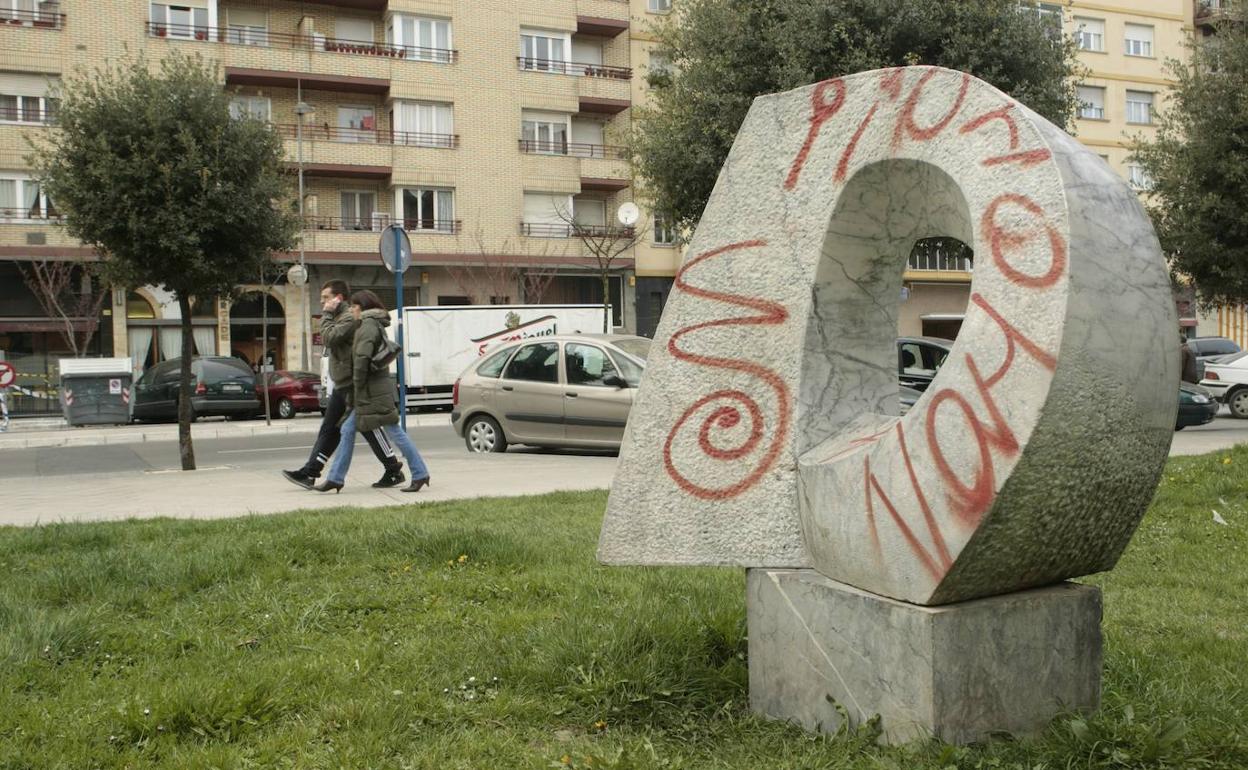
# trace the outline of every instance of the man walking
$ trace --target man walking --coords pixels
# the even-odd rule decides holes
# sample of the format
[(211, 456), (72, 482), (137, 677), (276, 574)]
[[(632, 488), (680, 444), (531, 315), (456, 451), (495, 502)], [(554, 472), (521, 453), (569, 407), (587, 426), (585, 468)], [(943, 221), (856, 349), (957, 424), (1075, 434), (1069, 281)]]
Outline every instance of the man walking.
[[(321, 332), (322, 342), (329, 355), (329, 386), (331, 390), (316, 442), (308, 461), (298, 471), (282, 470), (283, 476), (301, 487), (311, 489), (328, 461), (338, 447), (341, 436), (340, 424), (346, 410), (345, 394), (353, 388), (352, 350), (354, 335), (359, 322), (354, 319), (345, 301), (351, 290), (344, 280), (331, 280), (323, 285), (320, 295), (322, 306)], [(406, 480), (393, 446), (383, 431), (379, 429), (362, 434), (385, 469), (383, 477), (371, 486), (379, 488), (387, 488), (397, 486)]]

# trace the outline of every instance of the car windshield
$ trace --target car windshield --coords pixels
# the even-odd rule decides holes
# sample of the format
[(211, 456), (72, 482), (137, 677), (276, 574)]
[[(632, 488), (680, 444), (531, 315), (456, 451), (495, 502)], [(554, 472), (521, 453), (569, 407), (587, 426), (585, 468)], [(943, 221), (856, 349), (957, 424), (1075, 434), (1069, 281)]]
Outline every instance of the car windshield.
[(1222, 340), (1215, 339), (1211, 340), (1201, 340), (1198, 344), (1201, 356), (1218, 356), (1239, 353), (1240, 349), (1238, 345), (1230, 340)]
[(643, 338), (638, 338), (634, 339), (622, 339), (613, 341), (611, 345), (644, 362), (647, 358), (651, 345), (651, 340)]

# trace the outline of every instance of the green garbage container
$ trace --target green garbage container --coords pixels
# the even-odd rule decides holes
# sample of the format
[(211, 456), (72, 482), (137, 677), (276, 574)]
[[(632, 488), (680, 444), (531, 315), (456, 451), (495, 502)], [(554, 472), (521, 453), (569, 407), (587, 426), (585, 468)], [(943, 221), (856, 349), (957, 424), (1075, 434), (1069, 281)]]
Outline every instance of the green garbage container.
[(83, 359), (60, 359), (60, 371), (61, 399), (65, 420), (69, 426), (98, 425), (121, 425), (130, 423), (131, 411), (131, 383), (132, 379), (131, 362), (129, 358), (87, 358)]

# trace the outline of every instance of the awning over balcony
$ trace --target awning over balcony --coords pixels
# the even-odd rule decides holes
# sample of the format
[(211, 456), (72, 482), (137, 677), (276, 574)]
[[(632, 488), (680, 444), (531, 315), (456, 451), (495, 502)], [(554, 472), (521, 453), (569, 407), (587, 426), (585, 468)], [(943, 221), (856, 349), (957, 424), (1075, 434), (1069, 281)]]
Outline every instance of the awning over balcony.
[(630, 29), (628, 19), (616, 19), (587, 16), (577, 16), (577, 34), (614, 37)]
[(581, 187), (582, 191), (591, 191), (616, 192), (630, 187), (630, 182), (625, 179), (613, 179), (603, 178), (581, 177)]
[(296, 88), (300, 85), (307, 89), (324, 90), (351, 93), (362, 93), (385, 94), (389, 92), (390, 81), (385, 79), (338, 75), (231, 67), (225, 67), (225, 77), (227, 85), (243, 85)]
[(387, 6), (387, 0), (317, 0), (318, 4), (342, 8), (380, 12), (385, 10)]
[[(392, 166), (374, 166), (349, 164), (309, 163), (304, 162), (303, 167), (305, 177), (371, 179), (389, 179), (392, 173)], [(287, 169), (297, 173), (298, 165), (294, 163), (287, 163)]]
[(631, 101), (626, 99), (616, 99), (581, 96), (579, 100), (579, 110), (583, 113), (608, 114), (614, 115), (619, 113), (631, 106)]

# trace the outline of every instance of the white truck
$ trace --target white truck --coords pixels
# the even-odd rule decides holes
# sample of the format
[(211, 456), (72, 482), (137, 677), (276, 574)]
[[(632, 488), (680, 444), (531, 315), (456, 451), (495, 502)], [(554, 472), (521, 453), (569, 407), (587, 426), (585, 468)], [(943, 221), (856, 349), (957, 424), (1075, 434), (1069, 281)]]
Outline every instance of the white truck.
[[(604, 326), (604, 309), (602, 305), (498, 305), (494, 306), (420, 306), (404, 308), (404, 357), (407, 407), (450, 405), (453, 383), (469, 365), (497, 345), (521, 339), (571, 333), (602, 333)], [(388, 331), (392, 337), (397, 337), (397, 311), (391, 311), (392, 324)], [(610, 308), (606, 310), (609, 324)]]

